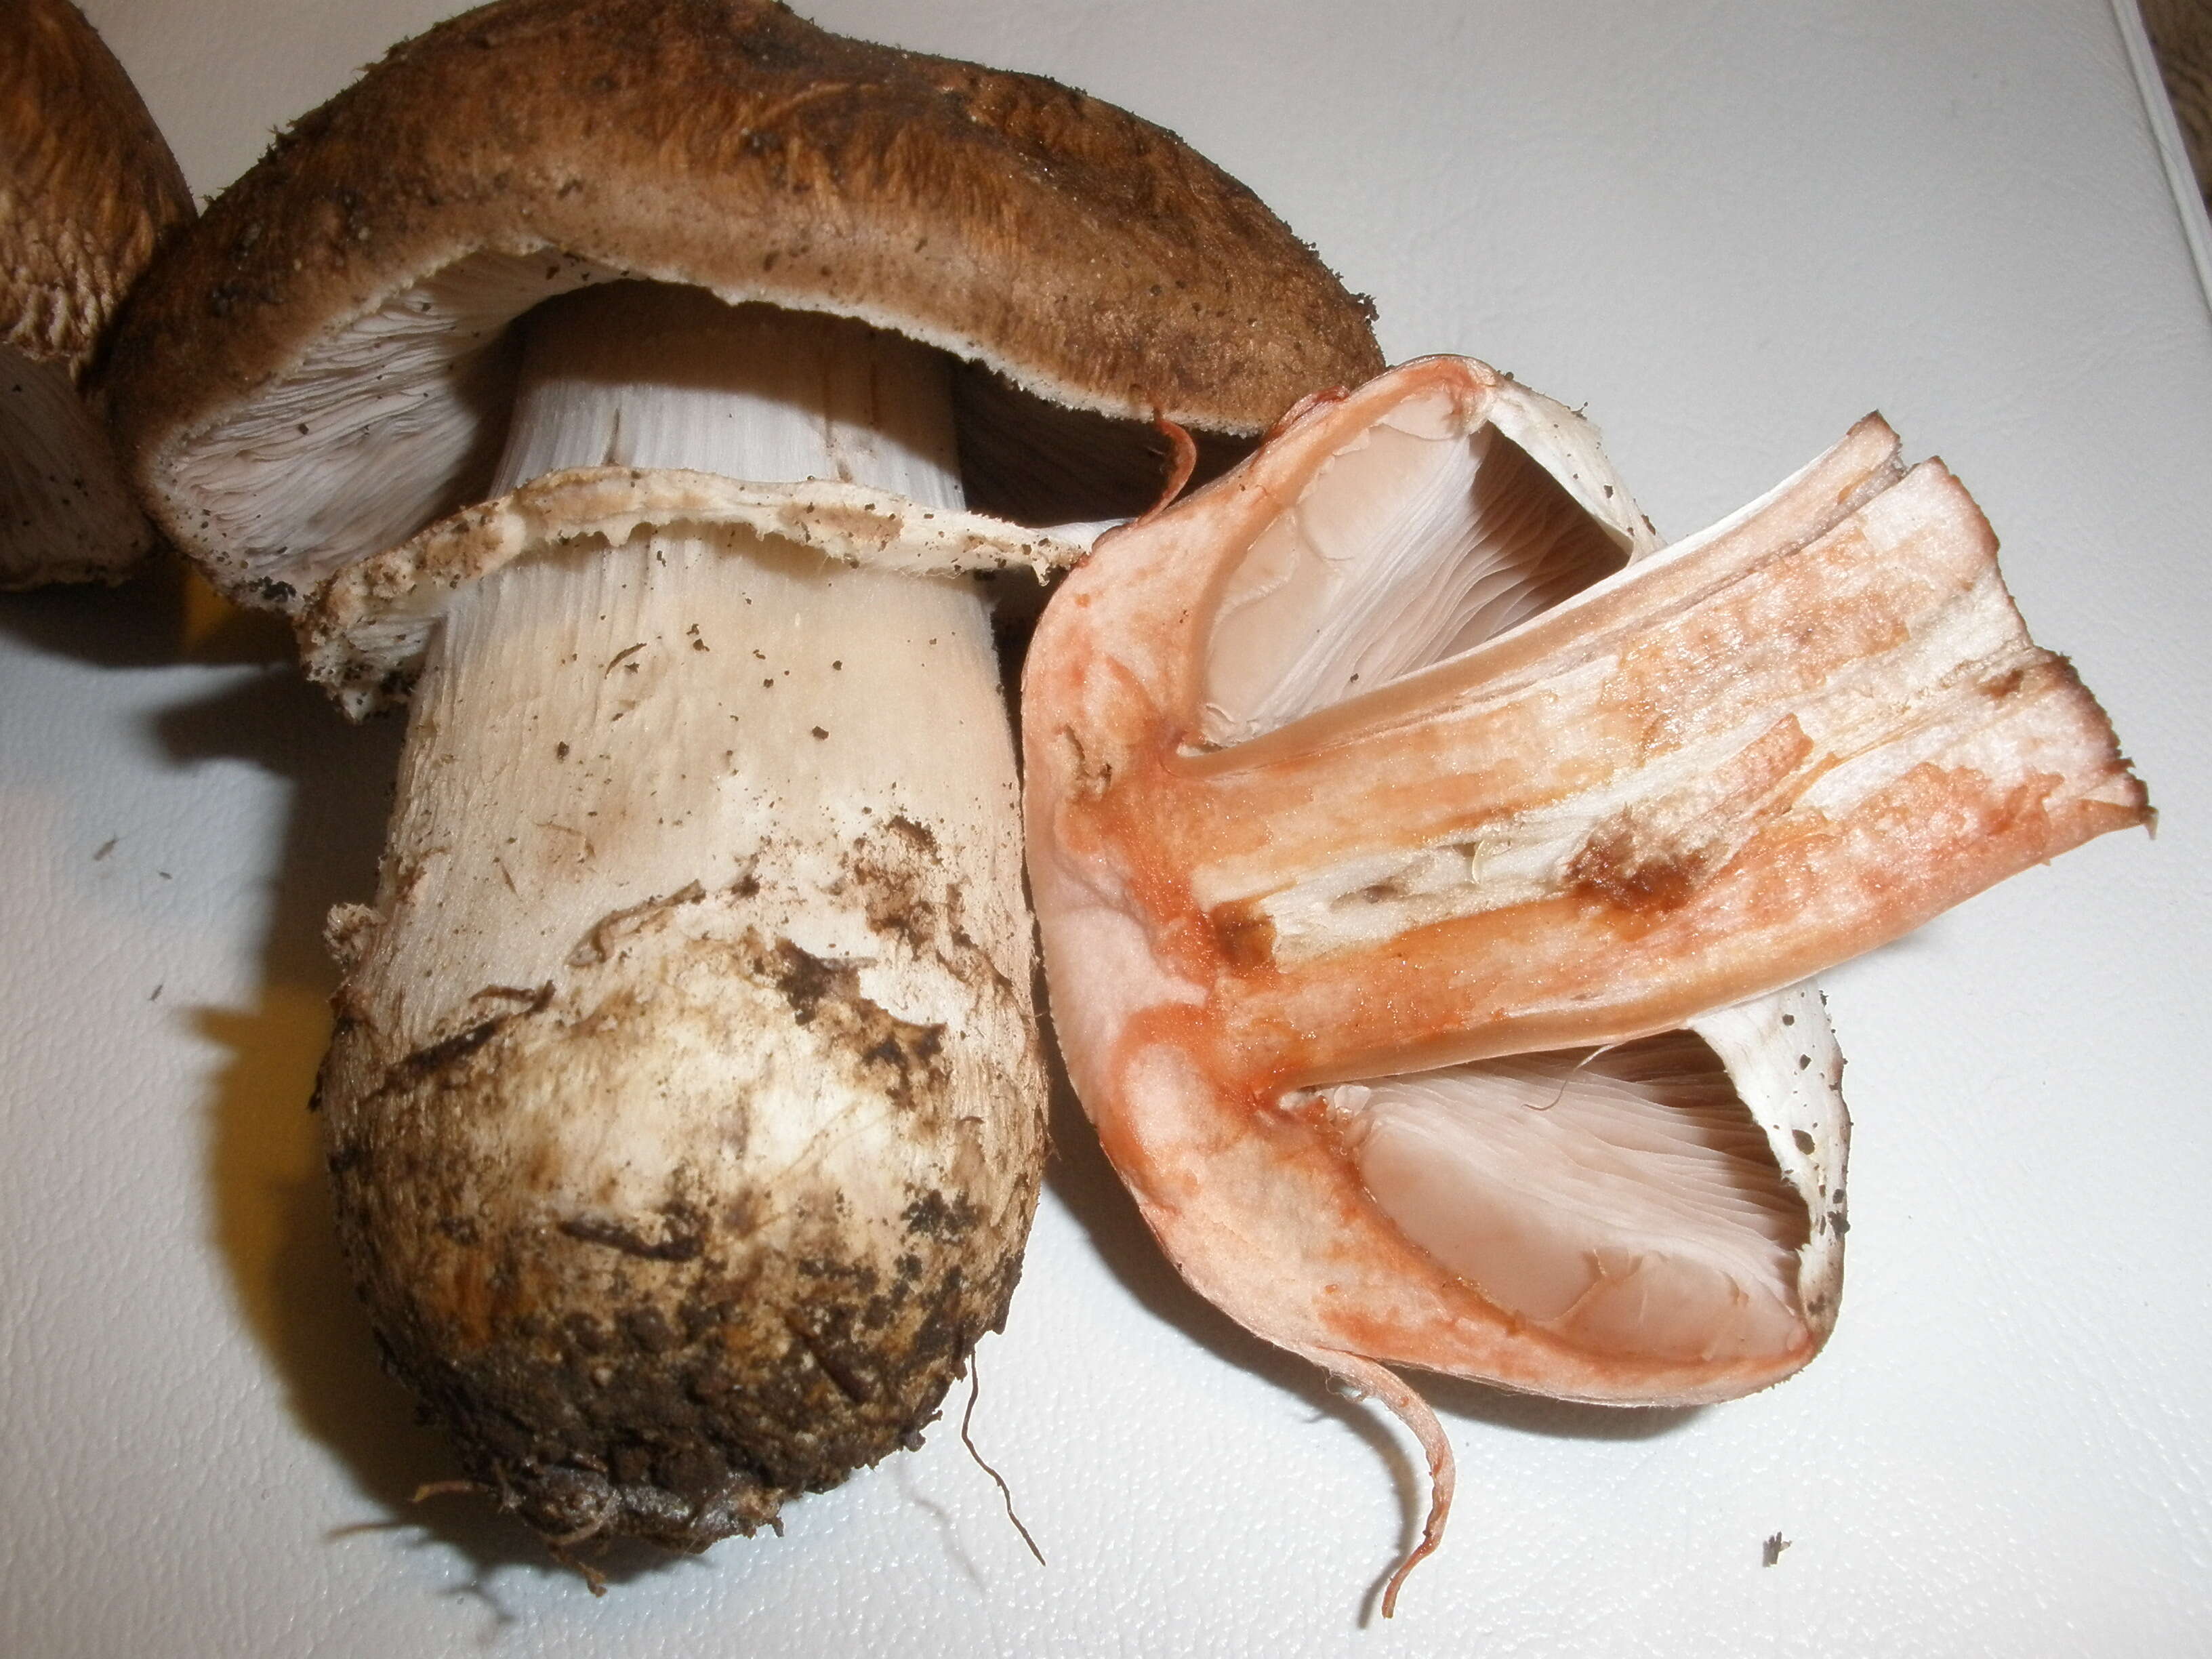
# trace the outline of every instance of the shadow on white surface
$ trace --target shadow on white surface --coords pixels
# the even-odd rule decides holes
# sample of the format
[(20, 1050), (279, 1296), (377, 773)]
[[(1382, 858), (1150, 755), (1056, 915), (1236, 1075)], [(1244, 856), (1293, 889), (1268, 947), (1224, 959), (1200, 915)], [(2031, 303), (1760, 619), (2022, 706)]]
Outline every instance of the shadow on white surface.
[[(186, 618), (186, 579), (179, 562), (165, 554), (120, 586), (69, 586), (8, 594), (0, 605), (0, 631), (39, 652), (105, 668), (125, 669), (163, 666), (178, 662), (184, 653)], [(210, 654), (193, 653), (192, 660), (207, 663), (264, 660), (268, 648), (289, 652), (289, 635), (280, 627), (252, 644), (245, 636), (262, 632), (256, 627), (231, 630)]]
[[(322, 943), (323, 921), (333, 903), (373, 894), (403, 725), (393, 719), (352, 727), (288, 659), (261, 674), (161, 712), (155, 722), (159, 750), (174, 765), (241, 762), (285, 779), (291, 805), (269, 872), (258, 1000), (250, 1006), (194, 1009), (197, 1030), (222, 1056), (204, 1099), (210, 1240), (222, 1258), (244, 1322), (282, 1383), (284, 1402), (300, 1429), (334, 1455), (381, 1518), (337, 1523), (325, 1536), (332, 1547), (374, 1532), (403, 1530), (458, 1553), (470, 1575), (457, 1592), (480, 1595), (502, 1623), (511, 1617), (489, 1588), (501, 1571), (566, 1576), (529, 1532), (471, 1494), (438, 1494), (416, 1501), (417, 1490), (460, 1475), (440, 1432), (418, 1420), (410, 1395), (380, 1367), (376, 1340), (338, 1251), (319, 1128), (309, 1105), (330, 1027), (329, 1000), (337, 977)], [(611, 1583), (646, 1577), (668, 1567), (671, 1557), (614, 1547), (591, 1560)]]
[[(966, 1546), (953, 1513), (931, 1496), (915, 1474), (912, 1459), (898, 1455), (888, 1461), (902, 1501), (927, 1516), (938, 1535), (945, 1557), (977, 1593), (988, 1595), (990, 1584)], [(947, 1417), (956, 1414), (961, 1406), (957, 1387), (946, 1400), (945, 1410)]]
[[(9, 596), (0, 610), (0, 632), (38, 653), (118, 672), (192, 667), (247, 671), (153, 715), (141, 746), (155, 767), (186, 770), (227, 763), (254, 767), (289, 786), (281, 842), (266, 849), (264, 891), (234, 895), (237, 910), (268, 918), (258, 950), (258, 993), (250, 1006), (189, 1005), (173, 1012), (220, 1056), (202, 1101), (208, 1241), (228, 1279), (240, 1320), (258, 1347), (299, 1429), (332, 1455), (381, 1518), (334, 1523), (325, 1537), (333, 1547), (367, 1533), (408, 1528), (458, 1552), (470, 1565), (469, 1590), (481, 1595), (500, 1568), (562, 1573), (526, 1531), (475, 1501), (413, 1502), (417, 1487), (458, 1474), (441, 1437), (416, 1422), (406, 1391), (380, 1370), (375, 1342), (337, 1251), (318, 1128), (307, 1106), (331, 1023), (327, 1002), (337, 976), (321, 943), (322, 919), (333, 902), (371, 893), (397, 757), (399, 722), (352, 728), (295, 668), (289, 630), (278, 618), (226, 607), (166, 556), (120, 588), (70, 587)], [(637, 1576), (651, 1562), (603, 1564), (609, 1577)]]

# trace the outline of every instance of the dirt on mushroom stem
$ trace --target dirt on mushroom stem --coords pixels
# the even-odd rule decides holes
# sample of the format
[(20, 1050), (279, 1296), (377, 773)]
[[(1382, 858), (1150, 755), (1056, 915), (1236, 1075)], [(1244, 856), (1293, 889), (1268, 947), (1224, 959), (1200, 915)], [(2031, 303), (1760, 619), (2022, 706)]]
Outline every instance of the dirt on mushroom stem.
[[(774, 1522), (781, 1503), (905, 1445), (930, 1419), (977, 1337), (1002, 1323), (1037, 1190), (1043, 1091), (1031, 1012), (1013, 763), (987, 608), (965, 582), (857, 569), (744, 530), (641, 526), (624, 541), (556, 542), (454, 596), (417, 692), (374, 911), (344, 929), (350, 960), (321, 1091), (343, 1237), (389, 1360), (450, 1428), (468, 1472), (556, 1542), (622, 1532), (687, 1550)], [(942, 360), (860, 325), (724, 305), (701, 293), (623, 283), (536, 315), (504, 471), (513, 483), (561, 465), (683, 465), (755, 478), (843, 476), (957, 507)]]

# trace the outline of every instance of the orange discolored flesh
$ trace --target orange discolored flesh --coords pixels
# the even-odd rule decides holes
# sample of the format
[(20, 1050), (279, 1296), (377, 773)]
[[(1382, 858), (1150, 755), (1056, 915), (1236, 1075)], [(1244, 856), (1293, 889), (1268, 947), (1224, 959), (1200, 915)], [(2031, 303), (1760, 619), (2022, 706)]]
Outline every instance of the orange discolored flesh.
[[(1776, 492), (1698, 538), (1656, 553), (1599, 460), (1549, 436), (1534, 396), (1468, 359), (1422, 360), (1304, 412), (1237, 470), (1173, 508), (1108, 537), (1050, 604), (1030, 650), (1024, 685), (1029, 855), (1056, 1030), (1077, 1089), (1146, 1219), (1186, 1279), (1247, 1328), (1375, 1391), (1419, 1430), (1442, 1480), (1449, 1455), (1425, 1407), (1381, 1367), (1405, 1364), (1585, 1401), (1687, 1404), (1747, 1393), (1802, 1366), (1832, 1324), (1841, 1216), (1842, 1104), (1813, 1131), (1753, 1109), (1775, 1157), (1700, 1127), (1691, 1183), (1730, 1188), (1712, 1202), (1753, 1215), (1752, 1253), (1825, 1264), (1748, 1295), (1752, 1272), (1669, 1256), (1664, 1241), (1583, 1246), (1590, 1293), (1550, 1286), (1545, 1263), (1431, 1252), (1455, 1218), (1412, 1225), (1394, 1168), (1437, 1185), (1420, 1152), (1374, 1152), (1378, 1081), (1476, 1073), (1516, 1055), (1600, 1050), (1524, 1066), (1520, 1110), (1548, 1110), (1540, 1081), (1676, 1064), (1742, 1081), (1744, 1037), (1722, 1036), (1717, 1010), (1763, 1010), (1761, 1031), (1832, 1094), (1839, 1068), (1812, 992), (1776, 994), (2030, 866), (2149, 813), (2102, 714), (2064, 662), (2031, 643), (1996, 573), (1995, 536), (1940, 463), (1904, 468), (1894, 434), (1875, 416)], [(1328, 562), (1281, 543), (1292, 518), (1343, 539), (1360, 517), (1397, 513), (1385, 462), (1407, 434), (1552, 473), (1492, 514), (1588, 559), (1619, 544), (1618, 568), (1540, 588), (1530, 615), (1487, 638), (1441, 624), (1447, 655), (1376, 679), (1319, 669), (1295, 696), (1269, 677), (1267, 617), (1286, 653), (1355, 605), (1300, 570)], [(1575, 1172), (1566, 1205), (1608, 1206), (1633, 1173)], [(1509, 1218), (1464, 1248), (1527, 1249), (1543, 1228)], [(1634, 1299), (1678, 1296), (1672, 1312), (1626, 1316), (1620, 1287), (1650, 1264)], [(1447, 1104), (1419, 1121), (1480, 1138), (1467, 1111)]]

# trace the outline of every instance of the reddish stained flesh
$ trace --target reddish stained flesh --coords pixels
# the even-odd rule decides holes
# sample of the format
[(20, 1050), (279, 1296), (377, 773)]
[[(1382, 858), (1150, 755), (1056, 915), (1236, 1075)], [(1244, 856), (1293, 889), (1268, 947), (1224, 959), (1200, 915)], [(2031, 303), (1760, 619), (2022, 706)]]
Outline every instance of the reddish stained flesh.
[[(1279, 760), (1319, 756), (1426, 724), (1449, 702), (1451, 688), (1475, 681), (1493, 699), (1527, 689), (1535, 678), (1557, 672), (1563, 651), (1594, 659), (1632, 650), (1656, 617), (1681, 611), (1774, 558), (1777, 550), (1808, 547), (1904, 477), (1895, 434), (1877, 416), (1869, 416), (1836, 446), (1760, 504), (1638, 564), (1634, 571), (1593, 586), (1515, 630), (1447, 662), (1353, 697), (1252, 741), (1191, 762), (1192, 775), (1237, 774)], [(1144, 560), (1151, 596), (1119, 595), (1122, 622), (1159, 625), (1173, 606), (1183, 650), (1161, 653), (1144, 681), (1156, 711), (1175, 711), (1170, 723), (1186, 727), (1197, 675), (1191, 657), (1205, 637), (1204, 617), (1253, 533), (1300, 492), (1350, 432), (1336, 432), (1319, 455), (1285, 459), (1282, 477), (1250, 478), (1248, 501), (1193, 499), (1192, 521), (1175, 544)], [(1340, 418), (1348, 428), (1376, 418), (1386, 382), (1376, 382)], [(1391, 379), (1437, 370), (1454, 360), (1431, 360), (1399, 371)], [(1480, 419), (1480, 395), (1466, 392), (1462, 402)], [(1116, 656), (1134, 662), (1127, 641), (1116, 643)], [(1251, 464), (1254, 470), (1278, 458), (1264, 451)], [(1141, 556), (1124, 550), (1116, 556), (1133, 562)], [(1199, 521), (1201, 501), (1212, 517)], [(1215, 490), (1239, 481), (1232, 473)]]
[(1094, 1112), (1103, 1146), (1178, 1268), (1199, 1291), (1255, 1333), (1337, 1370), (1330, 1356), (1350, 1355), (1478, 1378), (1528, 1392), (1605, 1403), (1685, 1403), (1733, 1397), (1797, 1368), (1817, 1347), (1813, 1333), (1784, 1353), (1723, 1362), (1595, 1352), (1498, 1308), (1404, 1237), (1362, 1184), (1357, 1168), (1321, 1115), (1279, 1110), (1280, 1079), (1262, 1075), (1219, 1087), (1238, 1060), (1206, 1008), (1159, 1005), (1133, 1017), (1097, 1080), (1112, 1108)]
[[(2063, 660), (2031, 645), (1996, 572), (1994, 537), (1968, 495), (1938, 464), (1904, 471), (1894, 434), (1875, 417), (1755, 508), (1635, 565), (1484, 647), (1218, 751), (1200, 743), (1204, 653), (1220, 597), (1245, 549), (1343, 447), (1396, 402), (1447, 392), (1471, 429), (1499, 383), (1478, 364), (1436, 358), (1304, 410), (1242, 467), (1159, 515), (1108, 538), (1048, 607), (1030, 649), (1024, 687), (1030, 863), (1057, 1031), (1077, 1090), (1148, 1223), (1191, 1285), (1252, 1331), (1375, 1393), (1420, 1436), (1437, 1483), (1425, 1538), (1390, 1586), (1435, 1542), (1449, 1499), (1449, 1449), (1432, 1416), (1383, 1366), (1406, 1364), (1573, 1400), (1675, 1405), (1730, 1398), (1788, 1376), (1816, 1352), (1834, 1312), (1826, 1291), (1791, 1345), (1701, 1359), (1579, 1345), (1510, 1313), (1407, 1238), (1370, 1194), (1326, 1114), (1292, 1091), (1520, 1053), (1611, 1043), (1674, 1029), (1893, 939), (1978, 890), (2149, 811), (2101, 714)], [(1312, 917), (1395, 904), (1404, 924), (1332, 934)], [(1482, 848), (1494, 836), (1523, 854), (1520, 891), (1486, 881)], [(1468, 878), (1438, 884), (1422, 860), (1468, 849)], [(1819, 1230), (1842, 1194), (1802, 1193)]]
[[(1242, 468), (1155, 519), (1109, 538), (1049, 607), (1030, 651), (1024, 689), (1032, 874), (1063, 1049), (1107, 1149), (1185, 1276), (1253, 1330), (1294, 1350), (1411, 1364), (1583, 1400), (1686, 1401), (1727, 1397), (1788, 1373), (1812, 1351), (1710, 1364), (1576, 1348), (1507, 1316), (1404, 1239), (1370, 1200), (1321, 1115), (1283, 1109), (1285, 1090), (1532, 1050), (1611, 1042), (1674, 1027), (1889, 940), (1996, 880), (2148, 813), (2100, 713), (2063, 661), (2030, 645), (1995, 573), (1995, 539), (1966, 493), (1935, 463), (1904, 473), (1888, 428), (1872, 418), (1756, 510), (1636, 565), (1491, 644), (1222, 751), (1199, 750), (1198, 693), (1212, 608), (1244, 547), (1358, 432), (1400, 400), (1448, 390), (1472, 428), (1497, 382), (1461, 360), (1429, 360), (1308, 412)], [(1286, 945), (1269, 901), (1352, 859), (1401, 856), (1547, 812), (1567, 826), (1540, 890), (1491, 908), (1478, 872), (1447, 914), (1375, 939)], [(1899, 744), (1903, 758), (1855, 787), (1837, 791), (1838, 769)]]
[(1222, 1006), (1238, 1038), (1240, 1066), (1301, 1085), (1426, 1068), (1508, 1054), (1604, 1042), (1680, 1026), (1704, 1012), (1810, 976), (1983, 890), (1993, 864), (2009, 874), (2135, 818), (2110, 809), (2052, 811), (2047, 798), (2060, 780), (2047, 774), (2000, 789), (1977, 773), (1920, 767), (1873, 798), (1849, 822), (1802, 830), (1788, 825), (1755, 837), (1713, 878), (1680, 872), (1680, 896), (1640, 894), (1625, 905), (1591, 884), (1553, 900), (1428, 927), (1388, 945), (1243, 984)]
[[(1811, 544), (1744, 568), (1735, 544), (1757, 539), (1760, 526), (1607, 584), (1606, 601), (1644, 599), (1641, 628), (1572, 626), (1611, 604), (1565, 606), (1534, 629), (1552, 648), (1534, 659), (1519, 635), (1375, 695), (1381, 719), (1345, 703), (1271, 733), (1259, 758), (1182, 753), (1191, 715), (1151, 704), (1107, 793), (1085, 810), (1085, 838), (1113, 849), (1141, 894), (1162, 956), (1188, 978), (1222, 981), (1216, 1018), (1239, 1038), (1235, 1073), (1300, 1085), (1641, 1035), (1796, 980), (1894, 938), (2004, 877), (2143, 816), (2143, 802), (2094, 706), (2063, 661), (2030, 645), (1995, 579), (1994, 538), (1956, 480), (1930, 465)], [(1426, 922), (1366, 947), (1285, 952), (1264, 901), (1354, 858), (1466, 845), (1544, 811), (1564, 817), (1571, 842), (1551, 889), (1532, 902), (1486, 908), (1479, 872), (1462, 895), (1474, 913)], [(1933, 752), (1826, 811), (1805, 797), (1844, 763), (1913, 743)], [(1973, 659), (1925, 647), (1966, 612)]]

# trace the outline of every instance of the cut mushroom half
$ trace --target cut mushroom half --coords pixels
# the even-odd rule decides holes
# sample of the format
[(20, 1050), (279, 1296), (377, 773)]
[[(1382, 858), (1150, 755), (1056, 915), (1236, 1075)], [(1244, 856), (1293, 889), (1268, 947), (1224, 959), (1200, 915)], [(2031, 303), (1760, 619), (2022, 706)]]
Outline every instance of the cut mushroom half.
[(986, 590), (1002, 572), (1069, 563), (1079, 549), (1024, 525), (1131, 514), (1157, 494), (1156, 413), (1245, 446), (1305, 392), (1379, 368), (1364, 309), (1251, 194), (1164, 131), (1063, 86), (829, 36), (765, 1), (504, 0), (404, 43), (228, 191), (147, 290), (116, 346), (117, 404), (148, 499), (224, 592), (293, 615), (312, 671), (356, 714), (406, 697), (410, 725), (377, 895), (331, 917), (344, 975), (319, 1090), (342, 1241), (388, 1360), (449, 1429), (470, 1476), (559, 1547), (617, 1533), (689, 1550), (775, 1522), (781, 1504), (915, 1441), (980, 1337), (1005, 1320), (1042, 1167), (1043, 1107), (1014, 755)]
[(0, 590), (62, 582), (124, 580), (155, 546), (155, 531), (133, 500), (106, 430), (96, 382), (100, 352), (118, 307), (164, 239), (192, 218), (191, 199), (177, 163), (122, 67), (70, 0), (14, 0), (0, 11)]
[(1238, 469), (1159, 517), (1109, 536), (1047, 607), (1023, 683), (1029, 855), (1055, 1028), (1076, 1087), (1146, 1218), (1186, 1279), (1242, 1324), (1385, 1401), (1421, 1438), (1435, 1479), (1430, 1523), (1385, 1597), (1440, 1537), (1451, 1487), (1449, 1445), (1429, 1409), (1387, 1367), (1411, 1365), (1586, 1402), (1683, 1404), (1729, 1398), (1786, 1376), (1815, 1353), (1835, 1319), (1845, 1221), (1841, 1064), (1809, 975), (1899, 934), (2002, 878), (2148, 813), (2101, 713), (2063, 662), (2031, 644), (1998, 576), (1987, 523), (1941, 465), (1902, 465), (1896, 437), (1875, 417), (1767, 496), (1699, 536), (1660, 550), (1582, 422), (1478, 362), (1437, 357), (1311, 408)]

